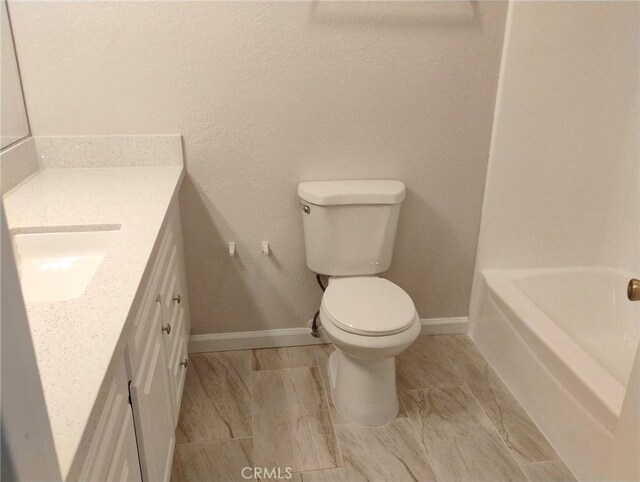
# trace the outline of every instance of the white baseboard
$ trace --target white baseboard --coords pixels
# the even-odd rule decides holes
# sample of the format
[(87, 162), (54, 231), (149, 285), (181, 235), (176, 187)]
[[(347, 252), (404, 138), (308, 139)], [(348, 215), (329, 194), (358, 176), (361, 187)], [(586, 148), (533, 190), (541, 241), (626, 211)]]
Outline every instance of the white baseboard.
[(469, 322), (469, 317), (458, 317), (456, 318), (442, 318), (422, 319), (421, 322), (422, 326), (421, 331), (421, 335), (433, 335), (456, 334), (465, 334), (468, 332)]
[[(320, 327), (320, 338), (315, 338), (310, 335), (310, 329), (305, 327), (245, 332), (238, 332), (214, 334), (191, 335), (189, 343), (189, 353), (195, 353), (263, 348), (292, 346), (321, 344), (330, 342)], [(468, 317), (446, 318), (422, 319), (421, 335), (434, 335), (467, 333), (469, 322)]]

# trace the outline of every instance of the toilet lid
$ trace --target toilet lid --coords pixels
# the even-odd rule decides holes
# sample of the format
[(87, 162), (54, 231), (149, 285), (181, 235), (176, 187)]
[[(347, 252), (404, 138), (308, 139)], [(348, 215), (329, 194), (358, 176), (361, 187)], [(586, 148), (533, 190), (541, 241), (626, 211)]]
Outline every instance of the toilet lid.
[(413, 323), (416, 317), (415, 307), (410, 297), (403, 289), (386, 279), (375, 277), (346, 277), (344, 278), (332, 278), (322, 298), (322, 305), (325, 312), (336, 326), (348, 332), (372, 336), (393, 334), (403, 331)]

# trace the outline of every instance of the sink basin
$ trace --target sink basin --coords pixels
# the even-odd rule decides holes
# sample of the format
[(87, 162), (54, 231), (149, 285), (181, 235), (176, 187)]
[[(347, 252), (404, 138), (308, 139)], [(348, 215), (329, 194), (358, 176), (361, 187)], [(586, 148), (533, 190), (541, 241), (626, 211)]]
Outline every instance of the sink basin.
[(23, 294), (26, 301), (59, 301), (77, 298), (84, 294), (86, 289), (110, 247), (119, 236), (119, 226), (110, 226), (103, 229), (38, 232), (26, 232), (14, 234), (13, 241)]

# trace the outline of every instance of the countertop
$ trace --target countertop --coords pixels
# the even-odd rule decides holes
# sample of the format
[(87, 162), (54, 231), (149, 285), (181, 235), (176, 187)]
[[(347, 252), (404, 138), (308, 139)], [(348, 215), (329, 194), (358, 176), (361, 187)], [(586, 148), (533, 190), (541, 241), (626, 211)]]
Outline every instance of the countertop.
[(182, 165), (154, 167), (79, 168), (45, 169), (39, 171), (3, 198), (9, 229), (115, 224), (121, 226), (118, 240), (111, 246), (84, 294), (79, 298), (56, 302), (27, 302), (27, 311), (55, 446), (63, 479), (67, 477), (76, 457), (85, 431), (95, 423), (95, 405), (112, 364), (121, 359), (124, 342), (130, 322), (130, 311), (170, 204), (180, 185), (183, 174)]

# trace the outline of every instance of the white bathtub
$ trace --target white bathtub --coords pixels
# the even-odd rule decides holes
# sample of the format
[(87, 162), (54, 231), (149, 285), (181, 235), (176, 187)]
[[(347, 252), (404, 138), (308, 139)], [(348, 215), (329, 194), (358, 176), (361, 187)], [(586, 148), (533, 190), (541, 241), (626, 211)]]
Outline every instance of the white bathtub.
[(626, 272), (602, 268), (569, 268), (563, 269), (509, 270), (484, 270), (480, 308), (473, 314), (471, 334), (482, 352), (543, 430), (552, 443), (577, 475), (589, 479), (600, 477), (616, 429), (640, 336), (640, 303), (630, 303), (626, 297), (626, 287), (631, 275)]

